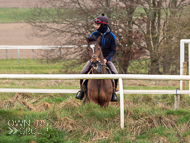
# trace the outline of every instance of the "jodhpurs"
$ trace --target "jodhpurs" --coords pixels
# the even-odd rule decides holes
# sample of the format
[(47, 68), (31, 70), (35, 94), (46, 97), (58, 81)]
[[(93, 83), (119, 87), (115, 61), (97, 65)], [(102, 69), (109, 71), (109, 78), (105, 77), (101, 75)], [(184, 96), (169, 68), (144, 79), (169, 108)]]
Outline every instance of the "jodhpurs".
[[(89, 60), (83, 68), (80, 73), (81, 74), (87, 74), (89, 71), (91, 67), (91, 61)], [(111, 61), (108, 61), (107, 64), (110, 69), (112, 72), (112, 73), (117, 74), (118, 74), (117, 70), (114, 65)]]
[[(81, 74), (86, 74), (90, 71), (91, 67), (91, 61), (89, 60), (83, 68), (80, 73)], [(111, 61), (107, 61), (106, 65), (107, 63), (107, 65), (110, 69), (113, 74), (118, 74), (117, 70), (114, 65)], [(115, 88), (116, 88), (118, 81), (118, 79), (115, 79), (115, 86), (116, 84)], [(83, 81), (81, 78), (80, 83), (82, 86), (82, 81)]]

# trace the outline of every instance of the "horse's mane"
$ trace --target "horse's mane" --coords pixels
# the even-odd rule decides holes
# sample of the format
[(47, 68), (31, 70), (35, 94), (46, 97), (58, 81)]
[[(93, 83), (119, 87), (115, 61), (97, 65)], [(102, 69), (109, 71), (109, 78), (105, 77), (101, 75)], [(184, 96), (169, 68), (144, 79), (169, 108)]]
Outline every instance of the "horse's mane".
[(93, 37), (87, 37), (87, 38), (89, 42), (93, 42), (97, 40), (95, 36), (91, 36)]

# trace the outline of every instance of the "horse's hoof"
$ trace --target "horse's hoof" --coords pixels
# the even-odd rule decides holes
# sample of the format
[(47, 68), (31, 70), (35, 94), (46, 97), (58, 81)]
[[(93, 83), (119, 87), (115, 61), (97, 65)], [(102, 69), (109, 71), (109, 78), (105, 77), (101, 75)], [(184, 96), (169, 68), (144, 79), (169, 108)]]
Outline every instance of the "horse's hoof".
[(84, 92), (80, 91), (78, 92), (77, 93), (75, 97), (77, 99), (82, 100), (84, 96)]
[(117, 96), (115, 93), (112, 95), (111, 102), (117, 102), (118, 101)]

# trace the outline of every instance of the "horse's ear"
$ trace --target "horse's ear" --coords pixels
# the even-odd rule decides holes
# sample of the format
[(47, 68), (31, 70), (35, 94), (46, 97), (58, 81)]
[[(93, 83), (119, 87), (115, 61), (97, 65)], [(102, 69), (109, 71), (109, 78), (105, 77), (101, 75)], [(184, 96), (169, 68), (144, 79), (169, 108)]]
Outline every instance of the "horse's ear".
[(97, 42), (100, 42), (101, 40), (101, 36), (100, 36), (97, 38)]
[(86, 37), (85, 36), (87, 43), (89, 43), (89, 39)]

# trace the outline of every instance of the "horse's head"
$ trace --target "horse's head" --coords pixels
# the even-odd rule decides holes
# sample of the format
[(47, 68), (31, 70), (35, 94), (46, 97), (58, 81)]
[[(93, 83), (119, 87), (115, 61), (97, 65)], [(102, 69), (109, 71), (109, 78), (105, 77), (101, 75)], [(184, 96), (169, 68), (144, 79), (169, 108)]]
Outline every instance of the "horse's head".
[(86, 39), (88, 43), (88, 48), (87, 46), (88, 53), (90, 57), (92, 64), (93, 68), (96, 68), (94, 69), (98, 68), (98, 63), (100, 63), (101, 49), (100, 45), (99, 44), (99, 43), (101, 39), (101, 35), (100, 38), (99, 36), (97, 40), (95, 37), (91, 37), (87, 38)]

